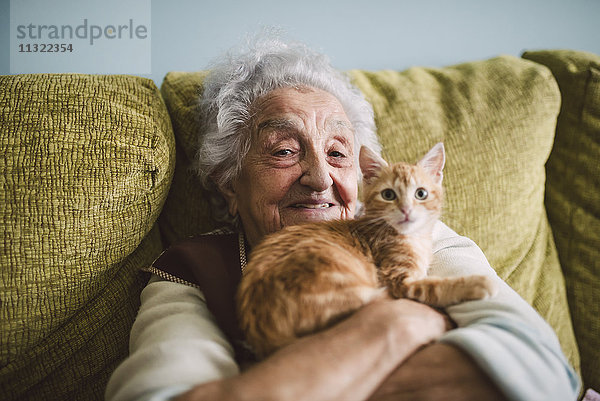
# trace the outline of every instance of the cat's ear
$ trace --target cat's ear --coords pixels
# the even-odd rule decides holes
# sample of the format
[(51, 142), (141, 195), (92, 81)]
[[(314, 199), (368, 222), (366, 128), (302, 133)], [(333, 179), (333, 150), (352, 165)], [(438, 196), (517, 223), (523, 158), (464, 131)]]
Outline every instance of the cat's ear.
[(443, 177), (443, 169), (445, 162), (445, 152), (444, 148), (443, 143), (440, 142), (435, 145), (417, 164), (423, 168), (435, 181), (436, 183), (441, 184)]
[(374, 178), (378, 177), (381, 169), (388, 166), (387, 162), (373, 151), (367, 147), (363, 145), (360, 150), (359, 157), (359, 162), (362, 173), (365, 181), (368, 182)]

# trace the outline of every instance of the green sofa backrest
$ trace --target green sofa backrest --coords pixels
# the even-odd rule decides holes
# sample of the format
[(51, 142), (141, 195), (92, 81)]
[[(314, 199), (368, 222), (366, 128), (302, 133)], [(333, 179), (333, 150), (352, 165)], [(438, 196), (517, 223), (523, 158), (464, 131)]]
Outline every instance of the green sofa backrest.
[(139, 274), (138, 269), (151, 263), (163, 248), (156, 222), (167, 194), (174, 167), (174, 139), (168, 114), (156, 87), (151, 80), (129, 76), (111, 76), (38, 74), (0, 77), (0, 211), (0, 267), (0, 398), (6, 400), (43, 399), (86, 400), (101, 399), (110, 373), (127, 353), (129, 332), (139, 304), (139, 294), (147, 278)]
[(562, 104), (557, 126), (555, 144), (547, 164), (546, 205), (566, 281), (570, 308), (581, 357), (581, 369), (585, 386), (600, 390), (600, 56), (588, 53), (565, 50), (529, 52), (524, 54), (524, 58), (532, 60), (548, 67), (555, 76), (561, 91)]

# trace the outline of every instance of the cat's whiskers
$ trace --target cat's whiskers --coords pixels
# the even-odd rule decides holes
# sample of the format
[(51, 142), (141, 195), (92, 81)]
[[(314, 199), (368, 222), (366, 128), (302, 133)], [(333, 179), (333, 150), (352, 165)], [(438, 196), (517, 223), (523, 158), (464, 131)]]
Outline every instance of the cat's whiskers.
[(355, 227), (354, 232), (361, 237), (374, 239), (372, 241), (380, 241), (389, 236), (390, 234), (390, 229), (394, 229), (387, 220), (385, 215), (378, 216), (373, 214), (368, 214), (356, 220), (355, 221)]

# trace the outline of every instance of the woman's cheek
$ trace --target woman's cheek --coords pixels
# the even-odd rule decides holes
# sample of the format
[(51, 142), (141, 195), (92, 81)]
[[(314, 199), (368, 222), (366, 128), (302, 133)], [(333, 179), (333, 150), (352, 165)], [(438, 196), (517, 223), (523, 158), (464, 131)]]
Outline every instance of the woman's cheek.
[(355, 207), (358, 195), (358, 183), (357, 181), (358, 177), (353, 167), (350, 171), (345, 171), (339, 175), (337, 180), (335, 180), (337, 189), (343, 203), (344, 209), (346, 209), (350, 216), (342, 216), (346, 218), (353, 217)]

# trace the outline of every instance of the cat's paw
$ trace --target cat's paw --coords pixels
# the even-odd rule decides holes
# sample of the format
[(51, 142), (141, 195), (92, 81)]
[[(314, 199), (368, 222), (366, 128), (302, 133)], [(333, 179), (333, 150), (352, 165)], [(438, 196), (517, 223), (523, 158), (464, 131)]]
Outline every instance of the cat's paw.
[(466, 288), (469, 288), (469, 293), (467, 297), (468, 299), (475, 300), (487, 299), (495, 296), (498, 292), (499, 286), (496, 280), (489, 276), (483, 275), (474, 275), (472, 276), (466, 277)]

